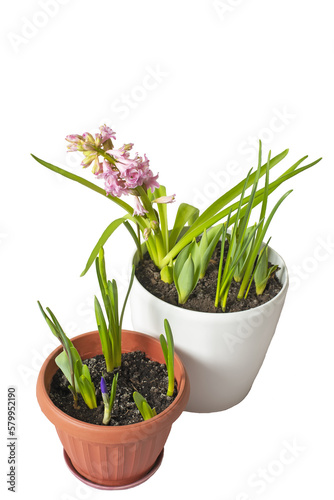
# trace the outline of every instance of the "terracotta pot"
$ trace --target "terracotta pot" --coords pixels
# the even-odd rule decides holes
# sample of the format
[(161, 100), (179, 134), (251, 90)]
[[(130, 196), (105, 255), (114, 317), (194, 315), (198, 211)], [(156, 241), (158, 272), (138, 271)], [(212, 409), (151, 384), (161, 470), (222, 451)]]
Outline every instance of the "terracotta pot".
[[(189, 396), (190, 389), (188, 377), (180, 358), (175, 354), (175, 378), (177, 382), (178, 394), (172, 404), (165, 410), (150, 420), (135, 424), (117, 427), (89, 424), (68, 416), (55, 406), (49, 397), (50, 384), (53, 376), (58, 368), (55, 363), (55, 358), (63, 349), (60, 347), (51, 353), (44, 363), (40, 371), (37, 383), (37, 398), (42, 411), (55, 426), (59, 437), (65, 450), (77, 472), (94, 483), (106, 486), (119, 486), (131, 484), (137, 481), (148, 473), (161, 453), (173, 423), (180, 415), (186, 406)], [(161, 363), (165, 363), (159, 341), (142, 333), (124, 330), (122, 334), (122, 352), (129, 352), (139, 350), (145, 352), (147, 357)], [(98, 332), (94, 331), (75, 337), (72, 341), (83, 359), (89, 358), (102, 353)]]
[[(207, 313), (188, 310), (167, 303), (157, 298), (145, 289), (135, 277), (130, 299), (132, 322), (134, 328), (156, 337), (160, 336), (160, 327), (165, 317), (169, 320), (174, 336), (175, 348), (183, 361), (189, 377), (191, 387), (196, 389), (191, 394), (186, 410), (193, 412), (212, 412), (225, 410), (241, 402), (247, 395), (261, 367), (273, 336), (282, 310), (288, 288), (288, 273), (283, 259), (269, 246), (269, 260), (274, 264), (278, 264), (280, 268), (277, 274), (283, 286), (278, 295), (268, 302), (258, 307), (246, 311), (227, 313)], [(137, 265), (139, 259), (137, 251), (132, 262)]]

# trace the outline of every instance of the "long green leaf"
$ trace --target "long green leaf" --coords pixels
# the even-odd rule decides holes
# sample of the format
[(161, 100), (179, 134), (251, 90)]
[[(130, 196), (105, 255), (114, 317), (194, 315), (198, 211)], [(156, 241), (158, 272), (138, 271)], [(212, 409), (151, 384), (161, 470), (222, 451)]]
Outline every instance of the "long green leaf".
[(125, 299), (123, 305), (120, 318), (120, 331), (122, 328), (122, 326), (124, 314), (131, 289), (133, 284), (135, 273), (135, 267), (133, 264), (129, 283)]
[(292, 191), (291, 189), (281, 197), (272, 210), (266, 221), (264, 226), (261, 232), (256, 237), (256, 242), (253, 249), (247, 266), (245, 272), (239, 291), (238, 295), (238, 299), (244, 298), (243, 297), (252, 274), (256, 258), (260, 249), (262, 243), (266, 234), (267, 230), (274, 215), (281, 204)]
[(196, 220), (199, 214), (199, 210), (195, 207), (186, 203), (181, 203), (178, 209), (175, 220), (174, 225), (169, 238), (169, 247), (172, 249), (176, 243), (177, 239), (185, 225), (191, 220), (192, 221)]
[(167, 359), (166, 363), (168, 374), (168, 385), (167, 396), (172, 396), (174, 392), (174, 341), (171, 328), (169, 323), (167, 319), (164, 320), (164, 325), (167, 341)]
[(103, 354), (105, 358), (108, 373), (109, 372), (113, 371), (114, 367), (113, 356), (113, 348), (104, 316), (102, 309), (97, 297), (95, 297), (94, 302), (95, 315), (99, 333), (102, 349)]
[[(187, 232), (176, 244), (165, 257), (162, 261), (162, 265), (167, 264), (172, 259), (191, 241), (202, 233), (206, 227), (211, 227), (230, 213), (228, 212), (237, 210), (239, 202), (236, 202), (231, 205), (203, 223), (195, 228), (192, 226)], [(291, 167), (283, 174), (274, 181), (269, 184), (269, 195), (284, 182), (289, 179), (310, 168), (319, 162), (321, 158), (305, 166), (293, 171), (291, 169), (300, 164), (300, 161)], [(254, 203), (254, 207), (261, 203), (263, 198), (264, 188), (257, 190)], [(231, 216), (230, 224), (234, 223), (235, 219), (235, 216)], [(250, 197), (246, 197), (243, 201), (246, 205), (248, 202)], [(239, 215), (243, 216), (245, 212), (245, 206)]]
[(160, 342), (164, 357), (166, 366), (168, 369), (168, 349), (167, 345), (166, 340), (163, 334), (161, 334), (160, 337)]
[[(244, 179), (219, 198), (206, 209), (196, 221), (192, 226), (192, 230), (193, 229), (202, 225), (202, 223), (210, 219), (225, 206), (232, 201), (238, 196), (240, 195), (244, 187), (245, 179)], [(273, 168), (275, 166), (286, 157), (289, 151), (287, 148), (286, 150), (281, 153), (272, 159), (270, 163), (270, 168)], [(246, 189), (253, 184), (257, 174), (255, 171), (253, 174), (249, 176), (247, 185)], [(260, 170), (260, 177), (265, 174), (266, 167), (265, 163)]]
[(80, 276), (84, 276), (90, 268), (93, 263), (98, 255), (100, 248), (103, 247), (106, 242), (116, 229), (130, 217), (127, 215), (113, 221), (105, 230), (102, 234), (90, 255), (85, 268)]
[[(42, 165), (58, 174), (62, 175), (62, 176), (79, 183), (104, 196), (118, 205), (126, 211), (127, 211), (131, 216), (133, 212), (133, 208), (125, 202), (119, 198), (109, 195), (107, 196), (105, 190), (81, 177), (58, 167), (43, 160), (39, 158), (32, 154), (31, 155), (36, 161)], [(135, 217), (137, 222), (140, 222), (140, 217)]]

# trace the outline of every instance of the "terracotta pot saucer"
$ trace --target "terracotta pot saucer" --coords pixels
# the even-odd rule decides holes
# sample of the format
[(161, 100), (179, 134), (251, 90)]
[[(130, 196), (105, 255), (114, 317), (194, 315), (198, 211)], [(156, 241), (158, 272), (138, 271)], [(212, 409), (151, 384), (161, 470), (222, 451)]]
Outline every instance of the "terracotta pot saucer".
[(125, 485), (117, 486), (111, 486), (101, 485), (93, 482), (84, 477), (79, 473), (78, 474), (64, 448), (63, 453), (65, 462), (69, 469), (75, 477), (87, 485), (94, 488), (102, 490), (123, 490), (132, 488), (141, 484), (148, 480), (159, 468), (162, 462), (164, 454), (164, 447), (161, 452), (153, 466), (147, 474), (136, 481)]

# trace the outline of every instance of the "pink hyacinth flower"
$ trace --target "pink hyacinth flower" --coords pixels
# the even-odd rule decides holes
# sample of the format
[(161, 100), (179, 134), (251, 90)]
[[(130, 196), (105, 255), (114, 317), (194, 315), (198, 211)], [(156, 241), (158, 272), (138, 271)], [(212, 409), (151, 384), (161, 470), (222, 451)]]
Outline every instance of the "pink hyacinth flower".
[(81, 135), (75, 134), (70, 134), (65, 137), (65, 141), (66, 139), (68, 142), (77, 143), (84, 139), (83, 138)]
[(109, 139), (113, 139), (116, 140), (116, 136), (114, 131), (111, 128), (104, 124), (104, 125), (99, 127), (100, 129), (101, 135), (101, 139), (102, 143), (103, 143)]
[(144, 213), (148, 213), (148, 212), (142, 205), (138, 197), (136, 195), (135, 198), (135, 208), (134, 206), (133, 216), (136, 215), (142, 216), (146, 214)]
[(171, 203), (175, 201), (175, 194), (167, 196), (164, 196), (160, 197), (153, 200), (152, 203), (158, 203), (164, 204)]
[(142, 173), (139, 168), (134, 167), (130, 167), (125, 170), (124, 174), (124, 178), (126, 185), (129, 189), (134, 189), (142, 185), (143, 180), (142, 179)]
[(150, 169), (148, 171), (144, 180), (143, 183), (148, 190), (150, 188), (152, 193), (154, 192), (155, 188), (159, 188), (160, 186), (160, 185), (157, 181), (159, 174), (158, 174), (154, 176), (153, 175)]
[(113, 172), (111, 175), (105, 177), (105, 186), (106, 194), (108, 195), (110, 194), (115, 197), (120, 197), (124, 194), (128, 194), (122, 183), (123, 182), (120, 182), (116, 175), (115, 176)]

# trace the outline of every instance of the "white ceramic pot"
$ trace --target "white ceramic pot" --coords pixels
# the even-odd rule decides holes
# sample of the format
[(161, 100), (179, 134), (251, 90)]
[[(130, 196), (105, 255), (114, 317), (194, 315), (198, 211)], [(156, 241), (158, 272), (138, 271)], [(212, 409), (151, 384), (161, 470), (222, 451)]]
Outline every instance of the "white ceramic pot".
[[(207, 313), (192, 311), (174, 306), (155, 297), (142, 286), (136, 278), (130, 295), (132, 320), (134, 329), (156, 337), (163, 333), (163, 324), (165, 317), (169, 321), (174, 335), (175, 349), (183, 361), (190, 379), (190, 397), (186, 410), (193, 412), (213, 412), (227, 409), (241, 402), (249, 392), (261, 367), (279, 319), (288, 288), (288, 273), (284, 261), (273, 249), (269, 248), (269, 260), (281, 268), (277, 274), (283, 286), (277, 296), (267, 303), (247, 311), (227, 313)], [(133, 261), (137, 265), (139, 257), (136, 252)]]

